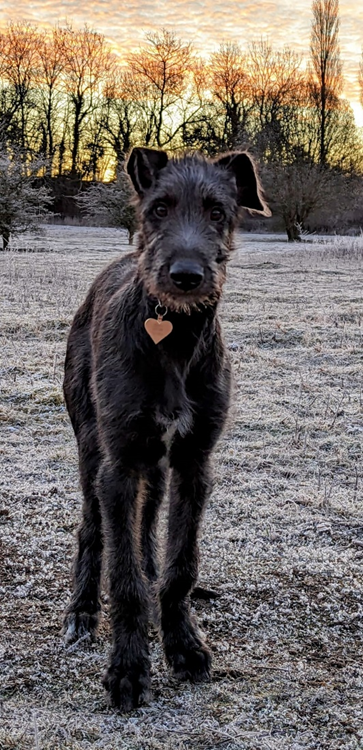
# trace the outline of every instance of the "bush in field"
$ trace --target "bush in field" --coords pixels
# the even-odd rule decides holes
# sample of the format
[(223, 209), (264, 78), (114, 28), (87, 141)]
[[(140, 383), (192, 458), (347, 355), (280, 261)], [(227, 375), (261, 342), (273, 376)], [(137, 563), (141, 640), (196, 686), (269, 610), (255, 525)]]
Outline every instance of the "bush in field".
[(36, 159), (30, 162), (22, 159), (21, 154), (2, 148), (0, 152), (0, 236), (2, 240), (2, 249), (7, 250), (11, 235), (18, 234), (28, 230), (36, 230), (48, 213), (48, 206), (52, 201), (49, 191), (45, 186), (37, 185), (36, 180), (39, 173), (44, 167), (44, 160)]
[(273, 215), (280, 216), (283, 221), (287, 236), (289, 241), (301, 241), (301, 232), (307, 228), (308, 221), (312, 215), (319, 211), (327, 215), (342, 218), (348, 209), (361, 204), (362, 196), (362, 180), (354, 175), (345, 174), (318, 164), (302, 160), (287, 164), (275, 162), (265, 167), (263, 171), (263, 184), (266, 189), (267, 197)]
[(127, 175), (122, 171), (120, 171), (114, 183), (103, 183), (93, 184), (83, 193), (78, 196), (76, 200), (84, 217), (102, 226), (118, 227), (125, 228), (128, 232), (129, 244), (132, 244), (137, 225), (135, 207), (131, 204), (132, 192)]
[(264, 181), (272, 210), (274, 215), (281, 216), (289, 241), (299, 241), (301, 232), (304, 228), (308, 218), (313, 211), (323, 206), (327, 199), (332, 180), (331, 175), (327, 169), (312, 163), (296, 162), (289, 164), (275, 163), (267, 168)]

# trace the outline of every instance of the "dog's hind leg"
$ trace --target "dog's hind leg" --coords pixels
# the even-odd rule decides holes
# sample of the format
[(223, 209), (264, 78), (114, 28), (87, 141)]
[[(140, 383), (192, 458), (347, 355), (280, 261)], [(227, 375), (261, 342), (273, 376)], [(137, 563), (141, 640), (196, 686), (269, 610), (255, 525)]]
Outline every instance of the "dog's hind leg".
[(103, 545), (100, 508), (95, 485), (100, 462), (100, 456), (97, 444), (96, 423), (92, 422), (83, 425), (77, 436), (79, 451), (79, 464), (81, 484), (83, 492), (83, 498), (82, 520), (78, 532), (78, 550), (74, 566), (73, 581), (73, 594), (65, 616), (64, 625), (65, 641), (69, 643), (83, 637), (92, 637), (96, 629), (100, 607), (99, 596), (102, 554)]
[(158, 466), (148, 470), (146, 481), (145, 496), (143, 506), (141, 522), (141, 544), (144, 573), (150, 582), (156, 581), (158, 576), (157, 545), (157, 527), (159, 510), (163, 497), (165, 486), (165, 471)]
[(159, 572), (158, 559), (157, 527), (160, 508), (164, 493), (165, 485), (165, 469), (160, 464), (148, 470), (146, 477), (146, 485), (145, 487), (140, 526), (140, 539), (143, 571), (149, 583), (150, 616), (152, 621), (157, 629), (160, 623), (160, 619), (158, 595), (156, 584)]

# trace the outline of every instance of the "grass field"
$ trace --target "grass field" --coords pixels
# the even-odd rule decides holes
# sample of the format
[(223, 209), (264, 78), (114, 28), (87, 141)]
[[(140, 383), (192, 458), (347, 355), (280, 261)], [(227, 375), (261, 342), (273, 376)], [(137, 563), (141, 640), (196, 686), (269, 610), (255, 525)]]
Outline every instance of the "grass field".
[[(81, 642), (66, 649), (60, 635), (62, 615), (70, 594), (70, 571), (80, 507), (75, 444), (62, 400), (61, 381), (68, 326), (92, 279), (105, 263), (128, 249), (125, 235), (112, 230), (49, 227), (40, 239), (23, 238), (16, 252), (0, 253), (0, 576), (1, 668), (0, 750), (163, 750), (353, 750), (363, 747), (363, 387), (363, 238), (328, 238), (290, 246), (280, 238), (241, 234), (230, 269), (222, 309), (224, 331), (234, 364), (234, 404), (226, 431), (215, 455), (215, 488), (204, 521), (201, 548), (200, 584), (216, 591), (214, 600), (192, 602), (214, 655), (212, 683), (202, 685), (179, 684), (167, 670), (156, 634), (151, 632), (153, 702), (125, 717), (109, 708), (101, 683), (109, 647), (106, 590), (98, 639), (91, 647)], [(27, 247), (39, 252), (18, 252)]]

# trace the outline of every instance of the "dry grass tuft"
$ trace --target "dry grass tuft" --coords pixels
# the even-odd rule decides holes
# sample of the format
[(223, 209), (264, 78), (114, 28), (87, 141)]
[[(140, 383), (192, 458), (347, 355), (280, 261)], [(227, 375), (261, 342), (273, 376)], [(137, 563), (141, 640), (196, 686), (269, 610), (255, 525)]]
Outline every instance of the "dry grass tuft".
[(48, 252), (0, 254), (1, 354), (0, 374), (1, 532), (0, 564), (1, 624), (1, 750), (105, 750), (213, 750), (354, 750), (363, 747), (363, 616), (362, 569), (363, 552), (362, 477), (363, 414), (362, 321), (363, 258), (361, 238), (318, 240), (291, 247), (275, 238), (242, 236), (230, 270), (223, 308), (224, 329), (234, 364), (236, 399), (229, 426), (215, 457), (216, 486), (205, 519), (201, 548), (201, 583), (219, 594), (214, 600), (192, 602), (214, 653), (214, 672), (211, 684), (200, 686), (177, 684), (166, 668), (156, 636), (151, 633), (154, 702), (126, 717), (109, 709), (101, 685), (109, 644), (106, 594), (98, 641), (90, 647), (82, 642), (65, 650), (60, 637), (62, 613), (69, 596), (70, 566), (80, 505), (74, 441), (62, 401), (61, 386), (65, 343), (70, 319), (96, 272), (120, 250), (127, 251), (126, 235), (108, 230), (50, 227), (40, 241)]

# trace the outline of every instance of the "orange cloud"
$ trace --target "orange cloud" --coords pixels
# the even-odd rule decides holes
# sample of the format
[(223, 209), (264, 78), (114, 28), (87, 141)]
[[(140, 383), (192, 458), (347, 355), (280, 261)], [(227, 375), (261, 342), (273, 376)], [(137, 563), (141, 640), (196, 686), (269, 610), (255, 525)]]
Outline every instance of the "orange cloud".
[[(145, 33), (163, 27), (173, 30), (185, 40), (191, 40), (199, 51), (209, 52), (225, 41), (236, 41), (244, 47), (263, 36), (268, 38), (275, 47), (291, 46), (304, 57), (308, 57), (311, 19), (311, 4), (305, 0), (276, 0), (222, 0), (164, 0), (131, 0), (124, 4), (117, 0), (64, 0), (60, 3), (53, 0), (18, 0), (15, 7), (12, 0), (3, 0), (0, 12), (0, 25), (12, 20), (26, 20), (45, 26), (54, 25), (67, 19), (76, 26), (82, 26), (86, 23), (104, 34), (114, 46), (118, 46), (121, 52), (139, 46), (143, 41)], [(345, 94), (356, 103), (359, 99), (358, 69), (363, 41), (363, 5), (355, 0), (340, 0), (340, 34), (341, 54), (346, 82)]]

